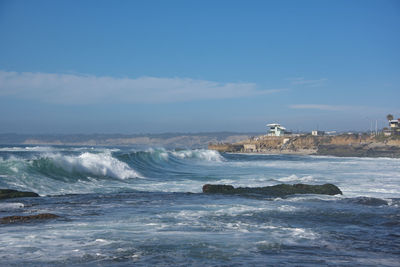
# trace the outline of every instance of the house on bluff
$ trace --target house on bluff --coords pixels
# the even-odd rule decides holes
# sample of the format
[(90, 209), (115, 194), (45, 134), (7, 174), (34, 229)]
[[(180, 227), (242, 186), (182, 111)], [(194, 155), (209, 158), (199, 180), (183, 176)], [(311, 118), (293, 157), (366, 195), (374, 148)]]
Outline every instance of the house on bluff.
[(384, 128), (383, 133), (385, 136), (400, 135), (400, 117), (398, 120), (394, 119), (389, 121), (389, 130), (388, 128)]
[(267, 124), (267, 127), (269, 127), (269, 132), (268, 130), (267, 136), (283, 136), (291, 133), (286, 131), (286, 128), (277, 123), (270, 123), (272, 124)]
[(389, 123), (390, 129), (393, 135), (400, 135), (400, 118), (396, 120), (393, 120), (389, 121)]

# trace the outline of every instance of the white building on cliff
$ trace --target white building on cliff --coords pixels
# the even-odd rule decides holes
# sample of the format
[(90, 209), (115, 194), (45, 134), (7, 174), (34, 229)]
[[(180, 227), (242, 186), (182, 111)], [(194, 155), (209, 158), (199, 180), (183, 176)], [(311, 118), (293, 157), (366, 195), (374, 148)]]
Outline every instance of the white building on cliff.
[(390, 120), (389, 123), (390, 129), (389, 129), (383, 132), (385, 136), (396, 135), (400, 135), (400, 118), (398, 119)]
[(286, 130), (287, 129), (279, 124), (275, 123), (270, 123), (272, 124), (267, 124), (267, 128), (268, 127), (270, 128), (267, 134), (267, 136), (282, 136), (286, 134), (287, 134)]

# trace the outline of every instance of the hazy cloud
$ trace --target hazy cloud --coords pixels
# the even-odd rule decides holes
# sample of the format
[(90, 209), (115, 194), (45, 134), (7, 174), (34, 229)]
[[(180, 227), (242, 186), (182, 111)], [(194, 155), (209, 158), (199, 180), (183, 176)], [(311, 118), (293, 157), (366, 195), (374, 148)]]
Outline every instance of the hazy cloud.
[(297, 104), (295, 105), (290, 105), (289, 107), (292, 109), (312, 109), (319, 110), (336, 111), (340, 111), (353, 110), (359, 107), (349, 106), (332, 105), (316, 104)]
[(372, 120), (383, 120), (386, 124), (386, 114), (390, 114), (391, 110), (395, 110), (395, 108), (387, 107), (368, 106), (358, 105), (336, 105), (314, 104), (295, 104), (288, 107), (292, 109), (302, 110), (300, 109), (309, 110), (315, 110), (336, 112), (340, 112), (348, 114), (351, 117), (357, 114), (358, 118), (369, 122)]
[(316, 79), (312, 80), (308, 80), (303, 77), (298, 77), (294, 78), (290, 78), (287, 80), (290, 80), (292, 85), (301, 85), (311, 87), (319, 87), (325, 85), (325, 84), (327, 80), (326, 78)]
[(117, 78), (105, 76), (100, 77), (91, 75), (65, 74), (38, 73), (22, 72), (24, 73), (0, 71), (0, 96), (12, 96), (20, 98), (38, 99), (39, 100), (52, 103), (75, 104), (102, 103), (149, 103), (174, 102), (207, 99), (218, 99), (248, 97), (268, 94), (281, 91), (280, 89), (262, 90), (258, 90), (255, 83), (220, 83), (212, 81), (202, 80), (198, 80), (187, 78), (162, 78), (156, 77), (124, 78)]

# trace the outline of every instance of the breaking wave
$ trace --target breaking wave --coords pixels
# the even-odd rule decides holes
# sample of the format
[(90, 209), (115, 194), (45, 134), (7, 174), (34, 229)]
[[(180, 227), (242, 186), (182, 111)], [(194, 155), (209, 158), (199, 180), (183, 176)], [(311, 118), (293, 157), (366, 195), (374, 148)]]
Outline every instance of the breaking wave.
[(190, 163), (191, 160), (207, 162), (221, 162), (225, 161), (224, 157), (218, 152), (213, 150), (200, 149), (190, 150), (175, 150), (169, 151), (163, 148), (154, 149), (152, 148), (142, 151), (136, 151), (129, 153), (121, 154), (117, 157), (125, 160), (132, 161), (138, 164), (164, 164), (167, 162), (170, 164), (185, 164)]
[[(192, 180), (202, 179), (202, 175), (198, 176), (193, 173), (207, 165), (225, 161), (224, 157), (217, 152), (203, 149), (191, 150), (182, 150), (150, 149), (138, 151), (102, 148), (34, 147), (5, 147), (0, 153), (0, 187), (39, 192), (38, 193), (43, 195), (54, 194), (98, 192), (117, 190), (146, 190), (150, 187), (154, 191), (173, 190), (175, 181), (171, 181), (171, 177), (186, 180), (190, 186)], [(141, 182), (136, 182), (136, 178), (143, 178)], [(201, 184), (195, 187), (201, 188)]]
[(33, 160), (31, 164), (40, 172), (51, 175), (54, 174), (71, 174), (79, 177), (86, 176), (105, 177), (109, 177), (118, 179), (139, 178), (142, 176), (127, 164), (127, 163), (120, 161), (112, 156), (111, 153), (100, 153), (98, 154), (85, 152), (77, 156), (72, 156), (57, 154), (53, 154), (37, 159)]
[(69, 181), (75, 181), (79, 179), (91, 177), (92, 178), (112, 178), (124, 180), (131, 178), (143, 178), (140, 174), (126, 163), (117, 159), (110, 152), (98, 153), (84, 152), (77, 155), (65, 155), (58, 153), (49, 153), (41, 154), (28, 158), (23, 158), (12, 156), (7, 159), (0, 158), (0, 172), (4, 173), (8, 175), (27, 177), (35, 174), (39, 174), (60, 180)]
[(298, 177), (298, 176), (294, 174), (289, 176), (276, 179), (277, 181), (282, 182), (301, 182), (299, 183), (306, 182), (312, 182), (314, 180), (312, 176), (310, 175), (305, 176), (301, 177)]

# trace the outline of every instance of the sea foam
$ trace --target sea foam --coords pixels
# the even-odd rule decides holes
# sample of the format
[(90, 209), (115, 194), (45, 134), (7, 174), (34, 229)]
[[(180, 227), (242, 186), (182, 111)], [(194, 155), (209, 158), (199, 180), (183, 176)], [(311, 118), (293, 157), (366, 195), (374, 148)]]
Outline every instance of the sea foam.
[(208, 161), (220, 162), (225, 160), (224, 159), (222, 155), (218, 152), (214, 150), (197, 149), (195, 150), (191, 150), (173, 151), (172, 154), (176, 157), (183, 159), (190, 158), (198, 159)]
[(0, 211), (7, 211), (12, 210), (19, 209), (24, 207), (24, 204), (22, 203), (0, 203)]

